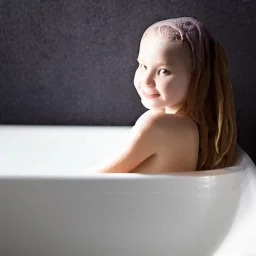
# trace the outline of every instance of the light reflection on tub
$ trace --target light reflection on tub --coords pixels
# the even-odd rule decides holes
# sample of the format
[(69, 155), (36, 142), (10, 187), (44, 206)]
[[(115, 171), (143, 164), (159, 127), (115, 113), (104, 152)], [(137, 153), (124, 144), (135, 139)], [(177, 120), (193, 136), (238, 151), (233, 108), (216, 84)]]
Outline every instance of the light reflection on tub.
[(157, 175), (137, 174), (86, 174), (83, 170), (117, 153), (125, 143), (130, 127), (80, 127), (0, 126), (0, 160), (1, 164), (0, 179), (1, 226), (0, 255), (109, 255), (113, 256), (132, 255), (191, 255), (204, 256), (211, 255), (220, 256), (235, 255), (240, 256), (256, 254), (256, 172), (254, 164), (245, 152), (238, 148), (239, 159), (236, 166), (220, 170), (200, 172), (178, 173)]

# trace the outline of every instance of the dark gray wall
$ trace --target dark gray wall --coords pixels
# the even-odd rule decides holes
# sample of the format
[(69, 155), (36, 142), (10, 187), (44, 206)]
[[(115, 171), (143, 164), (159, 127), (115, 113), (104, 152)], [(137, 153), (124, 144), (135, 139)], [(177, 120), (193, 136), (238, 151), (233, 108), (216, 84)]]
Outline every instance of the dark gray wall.
[(220, 0), (216, 1), (200, 0), (160, 0), (156, 1), (138, 0), (125, 1), (111, 0), (64, 0), (60, 1), (48, 0), (11, 0), (0, 0), (0, 72), (0, 124), (47, 124), (70, 125), (133, 125), (136, 120), (145, 110), (142, 106), (133, 86), (133, 77), (137, 64), (136, 60), (140, 38), (145, 29), (151, 24), (158, 20), (181, 16), (191, 16), (200, 20), (206, 25), (214, 36), (222, 42), (228, 54), (230, 62), (230, 75), (234, 90), (237, 113), (238, 132), (240, 145), (256, 160), (256, 105), (255, 71), (256, 49), (256, 20), (255, 16), (256, 8), (256, 0)]

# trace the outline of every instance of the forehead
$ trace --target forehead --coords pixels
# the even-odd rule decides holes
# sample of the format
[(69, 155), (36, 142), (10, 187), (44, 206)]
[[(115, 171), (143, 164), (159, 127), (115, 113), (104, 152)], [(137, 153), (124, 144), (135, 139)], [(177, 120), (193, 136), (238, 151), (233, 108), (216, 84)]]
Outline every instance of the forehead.
[(142, 38), (140, 45), (139, 55), (138, 58), (143, 60), (146, 61), (155, 61), (159, 60), (170, 63), (171, 64), (181, 62), (183, 62), (189, 58), (190, 58), (190, 51), (189, 46), (181, 41), (175, 42), (173, 42), (164, 37), (164, 36), (152, 34), (149, 34)]

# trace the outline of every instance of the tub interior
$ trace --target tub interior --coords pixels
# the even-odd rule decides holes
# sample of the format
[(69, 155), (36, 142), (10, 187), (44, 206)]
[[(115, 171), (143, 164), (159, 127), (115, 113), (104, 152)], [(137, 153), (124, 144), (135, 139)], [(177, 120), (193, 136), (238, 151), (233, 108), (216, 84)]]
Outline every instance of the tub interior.
[[(127, 140), (132, 127), (105, 127), (89, 126), (85, 127), (73, 126), (40, 126), (2, 125), (0, 128), (0, 149), (1, 175), (14, 176), (37, 176), (72, 176), (88, 174), (86, 171), (98, 164), (114, 157), (118, 155), (125, 146)], [(243, 169), (242, 165), (238, 164), (243, 160), (239, 159), (236, 167), (204, 172), (179, 173), (178, 175), (194, 175), (198, 176), (223, 174), (232, 171), (238, 171)], [(139, 174), (130, 174), (126, 177), (137, 176)], [(116, 177), (113, 174), (111, 176)]]
[(125, 143), (130, 131), (131, 127), (91, 127), (57, 126), (0, 126), (0, 147), (1, 175), (48, 175), (52, 176), (59, 175), (75, 175), (84, 174), (86, 170), (102, 161), (114, 156), (121, 150)]

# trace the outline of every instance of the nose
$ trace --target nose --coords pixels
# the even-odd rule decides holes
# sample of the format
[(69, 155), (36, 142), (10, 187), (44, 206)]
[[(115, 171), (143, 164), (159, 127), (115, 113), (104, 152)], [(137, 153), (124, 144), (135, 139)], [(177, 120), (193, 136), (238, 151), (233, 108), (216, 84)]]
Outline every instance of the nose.
[(143, 77), (143, 81), (142, 81), (144, 86), (147, 87), (155, 87), (155, 83), (153, 75), (149, 74), (150, 73), (145, 73)]

